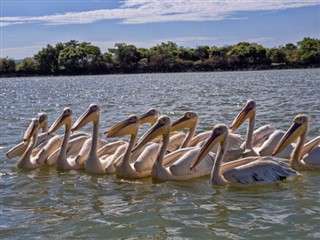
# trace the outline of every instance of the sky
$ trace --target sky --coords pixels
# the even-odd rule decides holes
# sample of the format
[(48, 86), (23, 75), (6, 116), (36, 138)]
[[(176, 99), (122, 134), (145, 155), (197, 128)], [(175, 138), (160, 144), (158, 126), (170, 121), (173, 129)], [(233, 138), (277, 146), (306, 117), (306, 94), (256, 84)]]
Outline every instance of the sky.
[(180, 46), (189, 47), (194, 47), (203, 45), (216, 46), (232, 45), (243, 41), (258, 43), (266, 47), (276, 47), (289, 43), (296, 43), (305, 37), (320, 38), (320, 0), (304, 0), (300, 1), (288, 0), (136, 0), (0, 0), (1, 12), (0, 20), (1, 42), (1, 57), (8, 57), (16, 59), (31, 57), (48, 44), (54, 45), (59, 42), (67, 42), (71, 40), (84, 41), (100, 47), (102, 53), (106, 52), (117, 43), (133, 44), (137, 47), (149, 48), (163, 42), (173, 41)]

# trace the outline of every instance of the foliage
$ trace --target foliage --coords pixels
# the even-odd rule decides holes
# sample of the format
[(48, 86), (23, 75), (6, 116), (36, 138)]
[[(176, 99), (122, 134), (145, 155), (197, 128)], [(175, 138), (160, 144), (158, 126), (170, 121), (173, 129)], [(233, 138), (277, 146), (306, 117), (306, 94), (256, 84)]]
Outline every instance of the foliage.
[(1, 73), (7, 75), (16, 73), (21, 74), (86, 74), (121, 73), (160, 72), (212, 71), (223, 70), (262, 69), (278, 68), (320, 66), (320, 40), (312, 38), (305, 38), (296, 44), (290, 43), (283, 46), (275, 47), (268, 49), (256, 43), (243, 42), (233, 45), (227, 45), (222, 47), (212, 46), (198, 46), (195, 48), (188, 48), (180, 46), (173, 42), (168, 42), (159, 44), (150, 48), (138, 48), (134, 45), (123, 43), (116, 43), (113, 48), (109, 48), (108, 51), (102, 54), (100, 48), (87, 42), (79, 42), (74, 40), (64, 43), (58, 43), (54, 46), (49, 44), (37, 53), (31, 58), (26, 58), (22, 61), (18, 63), (8, 57), (0, 59), (0, 67)]
[(14, 59), (7, 57), (3, 58), (0, 58), (0, 70), (1, 74), (7, 74), (15, 72), (16, 63), (15, 63)]
[(26, 58), (24, 59), (16, 65), (16, 70), (17, 72), (28, 73), (37, 73), (39, 70), (39, 65), (37, 61), (33, 58)]

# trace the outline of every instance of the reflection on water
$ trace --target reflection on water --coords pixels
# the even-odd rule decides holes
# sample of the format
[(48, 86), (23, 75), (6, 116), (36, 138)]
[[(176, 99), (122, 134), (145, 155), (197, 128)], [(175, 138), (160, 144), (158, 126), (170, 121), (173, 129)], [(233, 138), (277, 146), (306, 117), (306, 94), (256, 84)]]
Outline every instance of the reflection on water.
[[(293, 117), (299, 113), (306, 113), (312, 116), (313, 120), (310, 126), (309, 138), (319, 135), (320, 100), (318, 90), (320, 86), (320, 69), (309, 70), (171, 74), (158, 74), (66, 77), (5, 78), (1, 79), (1, 143), (0, 148), (1, 170), (1, 217), (0, 222), (2, 239), (15, 239), (21, 237), (40, 239), (54, 239), (77, 238), (81, 239), (130, 238), (211, 238), (215, 237), (240, 239), (257, 238), (273, 238), (316, 239), (320, 237), (318, 229), (320, 208), (319, 171), (303, 173), (302, 177), (293, 180), (264, 187), (232, 188), (211, 185), (207, 177), (191, 181), (155, 183), (150, 178), (133, 181), (117, 179), (114, 175), (98, 176), (90, 175), (82, 171), (58, 172), (52, 166), (30, 171), (19, 170), (15, 167), (17, 159), (9, 160), (5, 158), (5, 152), (20, 141), (30, 119), (39, 111), (47, 112), (51, 124), (65, 106), (72, 107), (76, 119), (93, 101), (101, 106), (100, 132), (133, 113), (139, 114), (153, 107), (176, 120), (185, 110), (198, 111), (200, 118), (199, 131), (209, 130), (216, 122), (230, 124), (249, 97), (257, 101), (256, 127), (271, 122), (285, 131), (291, 124)], [(245, 134), (246, 126), (239, 128), (239, 133)], [(92, 126), (84, 128), (91, 132)], [(145, 125), (141, 131), (147, 130)]]

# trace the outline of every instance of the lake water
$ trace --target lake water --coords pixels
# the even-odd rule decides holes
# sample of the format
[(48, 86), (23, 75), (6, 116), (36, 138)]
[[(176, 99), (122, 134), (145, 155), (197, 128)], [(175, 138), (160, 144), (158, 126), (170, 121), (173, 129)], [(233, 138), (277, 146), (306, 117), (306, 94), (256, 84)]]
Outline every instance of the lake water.
[[(91, 103), (98, 103), (101, 109), (100, 132), (125, 118), (132, 113), (140, 114), (153, 107), (175, 120), (187, 110), (198, 111), (200, 118), (199, 132), (211, 129), (214, 124), (225, 123), (229, 125), (249, 98), (254, 99), (257, 104), (256, 127), (272, 122), (281, 129), (286, 130), (292, 123), (293, 117), (299, 113), (306, 113), (312, 116), (309, 132), (309, 139), (319, 135), (320, 131), (320, 69), (296, 70), (240, 72), (158, 74), (91, 76), (13, 78), (0, 78), (1, 130), (0, 152), (1, 170), (1, 239), (117, 239), (121, 238), (142, 239), (159, 238), (214, 239), (320, 239), (320, 171), (304, 172), (301, 178), (261, 187), (231, 188), (212, 185), (207, 177), (191, 181), (155, 183), (149, 178), (135, 181), (121, 180), (112, 175), (97, 176), (88, 174), (82, 171), (58, 172), (53, 166), (29, 171), (16, 169), (17, 159), (7, 160), (4, 154), (7, 150), (21, 141), (24, 132), (31, 118), (41, 111), (48, 113), (50, 125), (66, 106), (71, 107), (74, 113), (74, 121), (84, 112)], [(245, 135), (247, 123), (236, 132)], [(84, 129), (91, 132), (92, 128), (91, 124)]]

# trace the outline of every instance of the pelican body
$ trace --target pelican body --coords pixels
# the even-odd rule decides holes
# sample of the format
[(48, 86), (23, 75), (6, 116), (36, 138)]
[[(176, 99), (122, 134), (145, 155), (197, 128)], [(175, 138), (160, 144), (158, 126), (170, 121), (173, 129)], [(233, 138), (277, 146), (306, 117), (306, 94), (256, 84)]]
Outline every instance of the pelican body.
[(270, 157), (249, 157), (245, 158), (222, 164), (223, 159), (226, 153), (226, 148), (228, 136), (228, 129), (226, 125), (222, 124), (217, 124), (213, 129), (211, 135), (201, 149), (198, 156), (194, 160), (190, 167), (192, 171), (199, 163), (216, 144), (220, 144), (218, 150), (211, 173), (211, 181), (219, 185), (243, 186), (247, 185), (268, 184), (283, 180), (289, 177), (299, 175), (298, 173), (287, 166), (280, 164), (278, 159)]
[(294, 118), (293, 123), (282, 138), (273, 153), (274, 156), (280, 152), (295, 140), (298, 139), (290, 158), (290, 165), (293, 169), (298, 170), (320, 170), (320, 156), (312, 162), (309, 162), (302, 159), (303, 148), (306, 141), (307, 137), (309, 122), (309, 116), (304, 114), (299, 114)]

